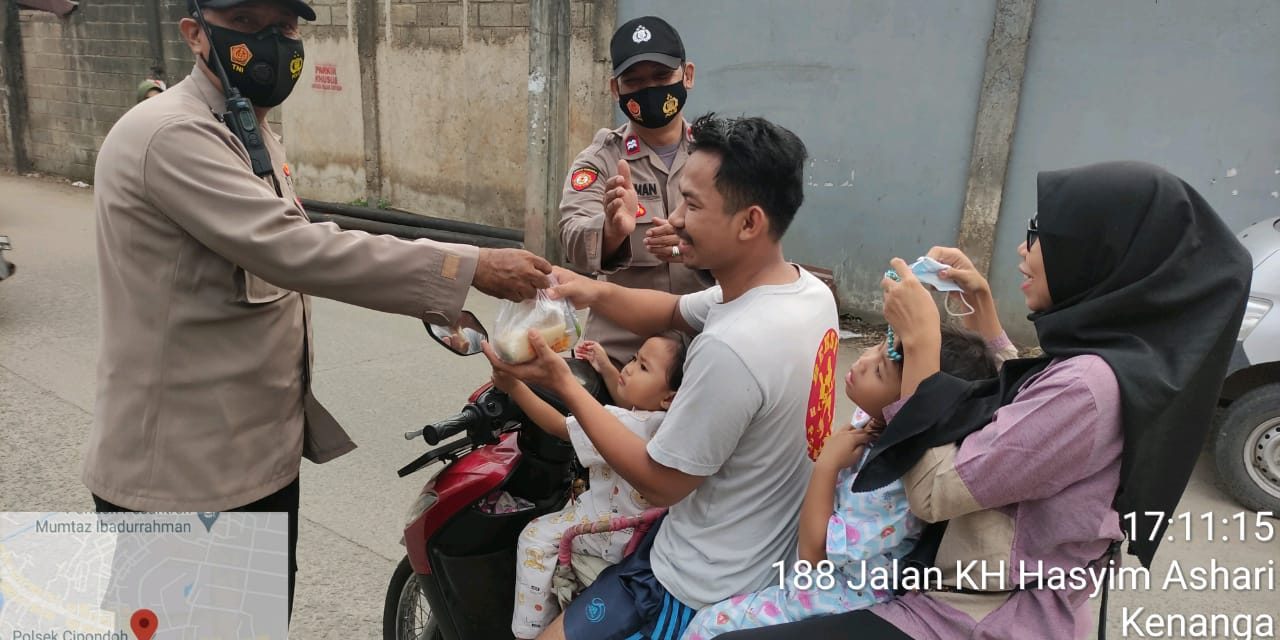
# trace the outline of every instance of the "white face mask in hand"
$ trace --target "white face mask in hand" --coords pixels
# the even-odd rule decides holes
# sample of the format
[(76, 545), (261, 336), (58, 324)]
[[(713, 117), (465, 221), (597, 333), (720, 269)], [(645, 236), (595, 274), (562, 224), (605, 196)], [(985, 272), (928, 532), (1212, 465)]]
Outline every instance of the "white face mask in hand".
[(944, 304), (944, 308), (948, 315), (955, 317), (960, 317), (973, 314), (975, 310), (964, 297), (960, 286), (953, 282), (941, 278), (937, 273), (950, 267), (929, 257), (920, 257), (910, 267), (911, 271), (922, 283), (930, 285), (936, 290), (942, 292), (958, 292), (961, 301), (968, 310), (961, 312), (955, 312), (950, 309), (950, 295)]

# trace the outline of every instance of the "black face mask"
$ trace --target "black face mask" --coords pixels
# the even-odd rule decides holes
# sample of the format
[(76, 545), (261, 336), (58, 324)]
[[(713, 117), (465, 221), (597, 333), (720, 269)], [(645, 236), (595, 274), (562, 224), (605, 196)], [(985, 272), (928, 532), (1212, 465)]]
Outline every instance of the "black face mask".
[(635, 92), (619, 96), (619, 104), (626, 115), (639, 126), (652, 129), (661, 128), (670, 122), (680, 113), (687, 97), (687, 91), (682, 80), (670, 85), (646, 88)]
[(284, 36), (275, 26), (255, 33), (245, 33), (209, 24), (212, 50), (217, 54), (231, 85), (239, 90), (241, 94), (256, 106), (268, 108), (278, 106), (289, 96), (301, 75), (304, 57), (302, 41)]

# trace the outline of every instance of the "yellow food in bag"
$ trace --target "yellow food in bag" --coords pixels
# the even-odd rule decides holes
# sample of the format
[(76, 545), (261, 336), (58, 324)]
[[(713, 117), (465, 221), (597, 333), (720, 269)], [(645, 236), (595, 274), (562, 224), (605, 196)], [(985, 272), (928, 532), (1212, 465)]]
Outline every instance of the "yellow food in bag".
[[(526, 330), (520, 330), (506, 333), (499, 337), (494, 346), (500, 358), (510, 364), (520, 364), (534, 359), (535, 355)], [(567, 331), (566, 325), (561, 322), (553, 325), (537, 329), (552, 351), (557, 352), (563, 352), (570, 348), (572, 338)]]

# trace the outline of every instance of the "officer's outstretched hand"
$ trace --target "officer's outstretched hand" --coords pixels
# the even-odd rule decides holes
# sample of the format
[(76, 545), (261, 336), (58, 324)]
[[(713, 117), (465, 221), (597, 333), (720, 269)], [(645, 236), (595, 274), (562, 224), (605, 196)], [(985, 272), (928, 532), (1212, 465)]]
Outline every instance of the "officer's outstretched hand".
[(551, 266), (548, 261), (527, 251), (519, 249), (491, 249), (481, 248), (472, 285), (478, 290), (492, 296), (518, 302), (535, 296), (537, 290), (550, 286), (547, 274), (551, 273)]
[(620, 158), (617, 167), (617, 174), (606, 181), (604, 200), (607, 239), (620, 241), (630, 235), (636, 229), (636, 220), (639, 214), (638, 196), (631, 179), (629, 161)]

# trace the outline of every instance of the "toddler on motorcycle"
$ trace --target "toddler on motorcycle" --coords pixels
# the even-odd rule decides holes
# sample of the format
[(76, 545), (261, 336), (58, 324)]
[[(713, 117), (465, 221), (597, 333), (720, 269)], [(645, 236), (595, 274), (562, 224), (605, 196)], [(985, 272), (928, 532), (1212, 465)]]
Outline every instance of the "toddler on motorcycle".
[[(508, 393), (534, 423), (546, 432), (571, 443), (580, 463), (588, 469), (590, 488), (569, 503), (564, 510), (534, 519), (523, 531), (518, 541), (516, 590), (512, 632), (517, 639), (532, 639), (559, 614), (559, 605), (551, 586), (560, 540), (565, 531), (576, 525), (640, 515), (650, 506), (641, 495), (610, 468), (592, 444), (575, 417), (565, 417), (539, 397), (524, 383), (496, 370), (492, 378), (496, 387)], [(682, 379), (687, 345), (678, 334), (651, 337), (644, 342), (634, 358), (619, 372), (598, 343), (584, 343), (577, 355), (591, 362), (603, 377), (614, 403), (605, 407), (611, 416), (646, 441), (654, 435), (669, 408)], [(573, 551), (599, 557), (612, 564), (619, 561), (633, 531), (628, 530), (580, 535), (574, 539)]]
[[(903, 357), (887, 342), (865, 349), (845, 377), (845, 392), (857, 407), (850, 425), (830, 433), (816, 462), (800, 513), (798, 565), (783, 574), (786, 587), (772, 586), (755, 593), (739, 595), (699, 611), (682, 637), (686, 640), (705, 640), (733, 630), (757, 628), (869, 607), (892, 597), (892, 592), (872, 588), (869, 580), (880, 572), (889, 571), (895, 558), (902, 558), (914, 547), (923, 525), (910, 511), (903, 483), (900, 479), (872, 492), (854, 493), (849, 490), (866, 451), (885, 426), (885, 408), (899, 400)], [(943, 324), (940, 370), (959, 378), (973, 380), (996, 376), (996, 361), (982, 336)]]

